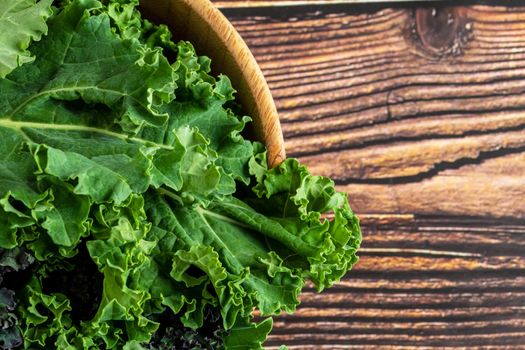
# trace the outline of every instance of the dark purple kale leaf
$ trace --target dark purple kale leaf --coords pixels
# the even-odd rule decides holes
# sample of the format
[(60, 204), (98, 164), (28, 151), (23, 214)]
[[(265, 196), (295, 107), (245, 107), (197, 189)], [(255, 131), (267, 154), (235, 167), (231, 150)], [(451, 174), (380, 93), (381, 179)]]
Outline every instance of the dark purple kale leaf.
[(15, 297), (15, 291), (21, 288), (27, 279), (27, 275), (28, 267), (34, 262), (34, 258), (24, 250), (20, 248), (16, 248), (8, 250), (0, 248), (0, 350), (8, 350), (18, 348), (22, 343), (22, 338), (18, 328), (18, 321), (14, 312), (16, 306)]
[(219, 310), (214, 308), (209, 307), (205, 309), (203, 327), (196, 329), (186, 328), (176, 315), (168, 311), (164, 312), (158, 320), (162, 324), (153, 336), (148, 348), (151, 350), (218, 350), (224, 348), (224, 340), (228, 334), (222, 324), (222, 320)]

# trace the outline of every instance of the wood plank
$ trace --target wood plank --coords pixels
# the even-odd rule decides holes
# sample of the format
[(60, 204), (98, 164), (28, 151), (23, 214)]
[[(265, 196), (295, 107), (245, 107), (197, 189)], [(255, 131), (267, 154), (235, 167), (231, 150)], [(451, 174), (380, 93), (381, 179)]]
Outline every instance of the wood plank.
[[(525, 162), (525, 156), (522, 149), (517, 149), (518, 154), (499, 156), (499, 151), (473, 160), (466, 159), (452, 164), (445, 163), (422, 176), (420, 181), (405, 182), (392, 180), (392, 184), (385, 183), (366, 183), (358, 184), (350, 182), (338, 187), (350, 194), (354, 208), (359, 211), (393, 212), (401, 213), (408, 212), (429, 215), (442, 213), (443, 214), (481, 216), (504, 217), (524, 217), (525, 211), (522, 199), (524, 190), (525, 172), (520, 172)], [(419, 179), (415, 177), (409, 179)]]
[(349, 193), (353, 206), (358, 213), (400, 213), (430, 215), (434, 214), (525, 218), (525, 147), (525, 8), (478, 6), (448, 9), (458, 26), (449, 47), (436, 48), (424, 43), (418, 30), (415, 11), (403, 8), (382, 8), (369, 14), (361, 8), (353, 12), (352, 7), (325, 6), (313, 11), (307, 7), (287, 12), (282, 9), (253, 10), (227, 13), (256, 56), (269, 82), (281, 116), (288, 155), (298, 157), (315, 173), (333, 177), (340, 189)]
[(337, 285), (319, 295), (310, 284), (301, 295), (302, 303), (293, 316), (285, 315), (277, 318), (274, 331), (268, 341), (269, 347), (284, 343), (296, 349), (336, 348), (373, 348), (386, 349), (407, 347), (430, 348), (512, 348), (525, 343), (525, 257), (523, 253), (525, 244), (525, 222), (488, 219), (424, 217), (396, 216), (364, 216), (362, 221), (365, 237), (360, 264)]
[[(340, 345), (334, 344), (329, 345), (315, 345), (311, 346), (307, 345), (293, 346), (289, 346), (288, 349), (293, 350), (319, 350), (317, 349), (326, 350), (355, 349), (364, 350), (386, 349), (391, 350), (410, 350), (414, 349), (414, 346), (393, 346), (379, 347), (376, 345), (367, 346), (365, 345), (361, 345), (355, 346), (350, 344)], [(466, 348), (464, 347), (459, 349), (492, 350), (497, 350), (516, 349), (516, 346), (512, 345), (508, 346), (499, 345), (497, 346), (479, 346)], [(422, 350), (437, 349), (443, 350), (458, 349), (457, 347), (453, 347), (440, 345), (436, 347), (432, 346), (433, 347), (426, 346), (418, 347), (416, 348)], [(271, 346), (266, 348), (269, 350), (274, 350), (279, 349), (279, 346)]]
[[(322, 5), (333, 4), (353, 4), (376, 3), (385, 3), (406, 2), (406, 0), (216, 0), (212, 2), (218, 7), (222, 9), (235, 8), (243, 8), (266, 7), (302, 6)], [(430, 0), (418, 0), (421, 1), (432, 1)]]
[(506, 346), (511, 349), (522, 349), (523, 347), (517, 345), (523, 343), (524, 335), (522, 331), (518, 330), (514, 332), (507, 332), (483, 334), (475, 334), (459, 337), (455, 335), (436, 335), (432, 337), (432, 341), (425, 341), (428, 337), (416, 335), (388, 334), (382, 334), (380, 339), (363, 341), (370, 336), (367, 334), (348, 334), (346, 337), (339, 334), (324, 335), (326, 334), (306, 333), (292, 334), (281, 340), (271, 340), (268, 345), (278, 345), (283, 342), (296, 344), (300, 348), (314, 348), (323, 344), (328, 347), (336, 345), (343, 346), (358, 344), (361, 346), (374, 345), (376, 349), (394, 342), (408, 347), (412, 349), (420, 348), (414, 344), (422, 344), (423, 347), (433, 347), (442, 349), (444, 343), (451, 347), (466, 349), (478, 349), (482, 346), (491, 345), (499, 349), (504, 348)]

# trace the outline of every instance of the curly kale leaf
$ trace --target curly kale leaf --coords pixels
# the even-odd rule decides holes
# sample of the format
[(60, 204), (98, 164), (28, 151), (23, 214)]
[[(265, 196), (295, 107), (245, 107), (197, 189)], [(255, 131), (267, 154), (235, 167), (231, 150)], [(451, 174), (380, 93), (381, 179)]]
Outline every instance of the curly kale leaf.
[(30, 53), (27, 49), (33, 40), (39, 40), (47, 31), (46, 21), (52, 14), (51, 6), (52, 0), (11, 0), (0, 2), (0, 33), (8, 33), (8, 35), (0, 35), (0, 78), (3, 78), (19, 66), (34, 60)]
[(19, 248), (8, 250), (0, 249), (0, 350), (14, 349), (22, 344), (22, 338), (18, 328), (19, 324), (18, 320), (14, 312), (16, 307), (15, 296), (15, 291), (12, 289), (18, 289), (24, 277), (22, 273), (25, 270), (34, 262), (34, 258), (25, 251)]
[(219, 311), (215, 308), (207, 307), (204, 313), (203, 326), (197, 329), (185, 327), (175, 315), (169, 311), (163, 313), (157, 320), (161, 325), (155, 333), (147, 347), (149, 350), (169, 350), (178, 349), (183, 350), (198, 349), (207, 350), (224, 349), (224, 340), (230, 333), (223, 328)]
[[(28, 349), (144, 349), (148, 344), (169, 347), (170, 343), (191, 347), (206, 344), (229, 349), (260, 349), (272, 325), (271, 315), (295, 311), (305, 282), (311, 279), (320, 291), (338, 281), (357, 261), (356, 252), (361, 239), (358, 221), (350, 209), (346, 195), (337, 192), (331, 179), (312, 175), (293, 158), (274, 169), (267, 169), (263, 146), (244, 139), (241, 133), (250, 118), (237, 116), (229, 107), (235, 92), (226, 76), (210, 76), (210, 59), (198, 56), (189, 42), (172, 43), (168, 31), (141, 19), (136, 0), (65, 0), (48, 21), (48, 35), (31, 45), (34, 62), (20, 66), (0, 83), (0, 249), (24, 248), (31, 251), (38, 263), (16, 294), (19, 328)], [(5, 255), (4, 269), (9, 271), (29, 264)], [(175, 318), (166, 325), (157, 315), (170, 314)], [(253, 323), (254, 309), (265, 319)], [(77, 296), (83, 290), (90, 292), (91, 299)], [(10, 304), (9, 293), (4, 295), (5, 310)], [(202, 334), (212, 324), (217, 332)], [(90, 272), (95, 279), (83, 278)], [(217, 310), (212, 318), (209, 309)]]
[(0, 349), (5, 350), (10, 349), (14, 349), (22, 344), (22, 339), (19, 331), (17, 327), (18, 323), (17, 318), (13, 312), (16, 305), (14, 299), (14, 292), (5, 288), (0, 288)]

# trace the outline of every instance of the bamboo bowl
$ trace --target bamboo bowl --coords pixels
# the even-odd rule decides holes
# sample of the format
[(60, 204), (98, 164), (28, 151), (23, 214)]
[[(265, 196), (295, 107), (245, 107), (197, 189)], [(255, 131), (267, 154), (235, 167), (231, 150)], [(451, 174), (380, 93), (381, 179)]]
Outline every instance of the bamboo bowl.
[(158, 23), (163, 23), (169, 26), (176, 39), (188, 40), (194, 45), (198, 53), (210, 57), (215, 71), (226, 74), (231, 80), (234, 87), (238, 92), (238, 98), (246, 113), (252, 117), (255, 138), (266, 145), (268, 152), (268, 161), (270, 168), (280, 164), (285, 158), (285, 154), (283, 136), (275, 104), (263, 75), (255, 59), (247, 46), (238, 33), (220, 11), (214, 7), (209, 0), (142, 0), (140, 3), (142, 11), (146, 17)]

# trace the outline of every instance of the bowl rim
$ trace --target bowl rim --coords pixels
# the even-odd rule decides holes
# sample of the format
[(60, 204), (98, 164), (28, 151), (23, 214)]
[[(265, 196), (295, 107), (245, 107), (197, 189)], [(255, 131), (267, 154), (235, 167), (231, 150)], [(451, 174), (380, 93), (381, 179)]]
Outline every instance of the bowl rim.
[(276, 106), (268, 85), (260, 67), (246, 43), (231, 23), (210, 0), (141, 0), (140, 5), (145, 17), (157, 22), (166, 24), (178, 39), (189, 40), (199, 53), (211, 58), (213, 68), (228, 76), (237, 92), (238, 99), (246, 112), (253, 120), (253, 132), (255, 139), (264, 143), (267, 149), (268, 166), (274, 167), (280, 164), (286, 158), (283, 134)]

